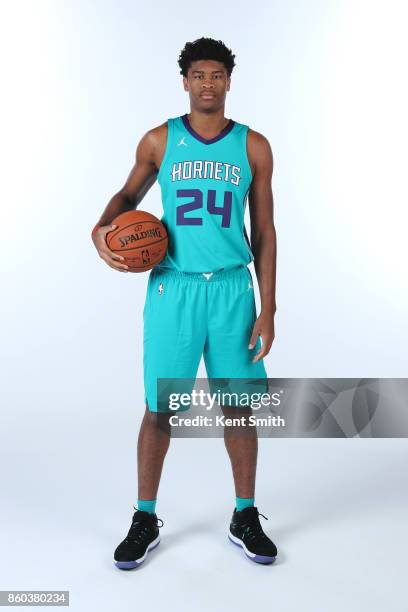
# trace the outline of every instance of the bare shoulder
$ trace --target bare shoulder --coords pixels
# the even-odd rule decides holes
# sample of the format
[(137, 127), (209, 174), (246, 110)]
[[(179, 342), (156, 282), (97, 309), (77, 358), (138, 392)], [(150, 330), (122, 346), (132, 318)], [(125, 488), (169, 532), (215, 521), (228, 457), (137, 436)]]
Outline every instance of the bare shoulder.
[(139, 143), (137, 149), (137, 157), (151, 160), (153, 162), (158, 166), (160, 165), (166, 147), (168, 130), (167, 121), (159, 125), (150, 129), (144, 134)]
[(147, 131), (143, 138), (152, 144), (159, 145), (166, 142), (167, 138), (167, 132), (168, 130), (167, 125), (167, 121), (155, 127), (154, 127)]
[(271, 152), (271, 146), (268, 139), (261, 133), (250, 128), (248, 130), (247, 143), (248, 147), (255, 153), (259, 151), (260, 153)]
[(272, 149), (269, 140), (261, 133), (249, 128), (247, 138), (247, 149), (248, 157), (251, 167), (255, 170), (260, 167), (273, 169), (273, 158)]

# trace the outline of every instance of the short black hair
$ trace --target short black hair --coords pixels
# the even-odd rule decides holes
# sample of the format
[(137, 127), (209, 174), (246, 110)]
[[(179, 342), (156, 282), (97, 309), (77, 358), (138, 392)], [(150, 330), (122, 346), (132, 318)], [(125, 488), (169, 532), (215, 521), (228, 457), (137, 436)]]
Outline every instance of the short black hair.
[(221, 62), (225, 65), (229, 78), (235, 65), (235, 56), (229, 48), (220, 40), (215, 40), (211, 38), (202, 37), (192, 42), (187, 42), (181, 52), (178, 61), (180, 69), (180, 74), (186, 77), (189, 68), (192, 62), (200, 60), (213, 60)]

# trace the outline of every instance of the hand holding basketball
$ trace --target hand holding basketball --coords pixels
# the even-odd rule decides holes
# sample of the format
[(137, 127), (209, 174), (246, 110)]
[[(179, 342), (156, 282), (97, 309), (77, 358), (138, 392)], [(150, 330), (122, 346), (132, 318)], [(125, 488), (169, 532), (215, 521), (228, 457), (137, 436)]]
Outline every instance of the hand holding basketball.
[(92, 237), (96, 248), (100, 256), (111, 268), (123, 272), (128, 272), (128, 266), (124, 263), (119, 263), (124, 261), (124, 257), (110, 250), (107, 245), (106, 240), (106, 235), (117, 227), (114, 223), (111, 225), (101, 226), (93, 233)]
[(168, 236), (166, 226), (156, 217), (144, 210), (131, 210), (118, 215), (112, 222), (116, 227), (113, 231), (109, 230), (106, 236), (106, 243), (110, 252), (124, 257), (124, 262), (128, 267), (128, 271), (138, 273), (148, 271), (160, 263), (166, 255), (168, 244)]

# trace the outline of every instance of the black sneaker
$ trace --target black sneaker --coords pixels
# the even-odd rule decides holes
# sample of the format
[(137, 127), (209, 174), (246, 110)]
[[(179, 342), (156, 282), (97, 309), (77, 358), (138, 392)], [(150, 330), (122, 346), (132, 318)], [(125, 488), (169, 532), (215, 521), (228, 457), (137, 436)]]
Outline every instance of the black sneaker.
[[(120, 569), (132, 569), (139, 566), (147, 558), (147, 553), (158, 545), (160, 541), (159, 527), (163, 526), (164, 523), (154, 514), (139, 510), (134, 507), (136, 511), (133, 516), (132, 523), (127, 536), (117, 547), (114, 554), (114, 563)], [(158, 526), (159, 519), (163, 524)]]
[(259, 518), (259, 515), (268, 520), (265, 516), (259, 513), (257, 507), (252, 506), (239, 511), (235, 508), (232, 518), (228, 535), (229, 539), (235, 544), (242, 547), (248, 558), (255, 562), (265, 564), (269, 564), (275, 561), (277, 554), (277, 549), (275, 545), (263, 531)]

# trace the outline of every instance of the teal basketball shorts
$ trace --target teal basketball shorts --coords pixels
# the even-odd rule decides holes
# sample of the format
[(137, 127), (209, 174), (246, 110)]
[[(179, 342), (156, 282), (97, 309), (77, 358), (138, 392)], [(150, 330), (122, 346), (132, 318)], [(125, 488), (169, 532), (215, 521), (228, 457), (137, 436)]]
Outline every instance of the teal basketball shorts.
[[(171, 412), (168, 405), (163, 408), (157, 397), (157, 382), (158, 378), (173, 379), (191, 379), (195, 381), (200, 361), (203, 356), (208, 378), (240, 378), (263, 379), (267, 378), (263, 360), (253, 363), (252, 359), (261, 347), (259, 336), (253, 349), (248, 348), (252, 330), (257, 316), (252, 276), (247, 266), (210, 273), (185, 273), (174, 269), (154, 267), (149, 276), (143, 315), (144, 325), (143, 359), (145, 401), (150, 412)], [(189, 410), (188, 406), (179, 410)]]

